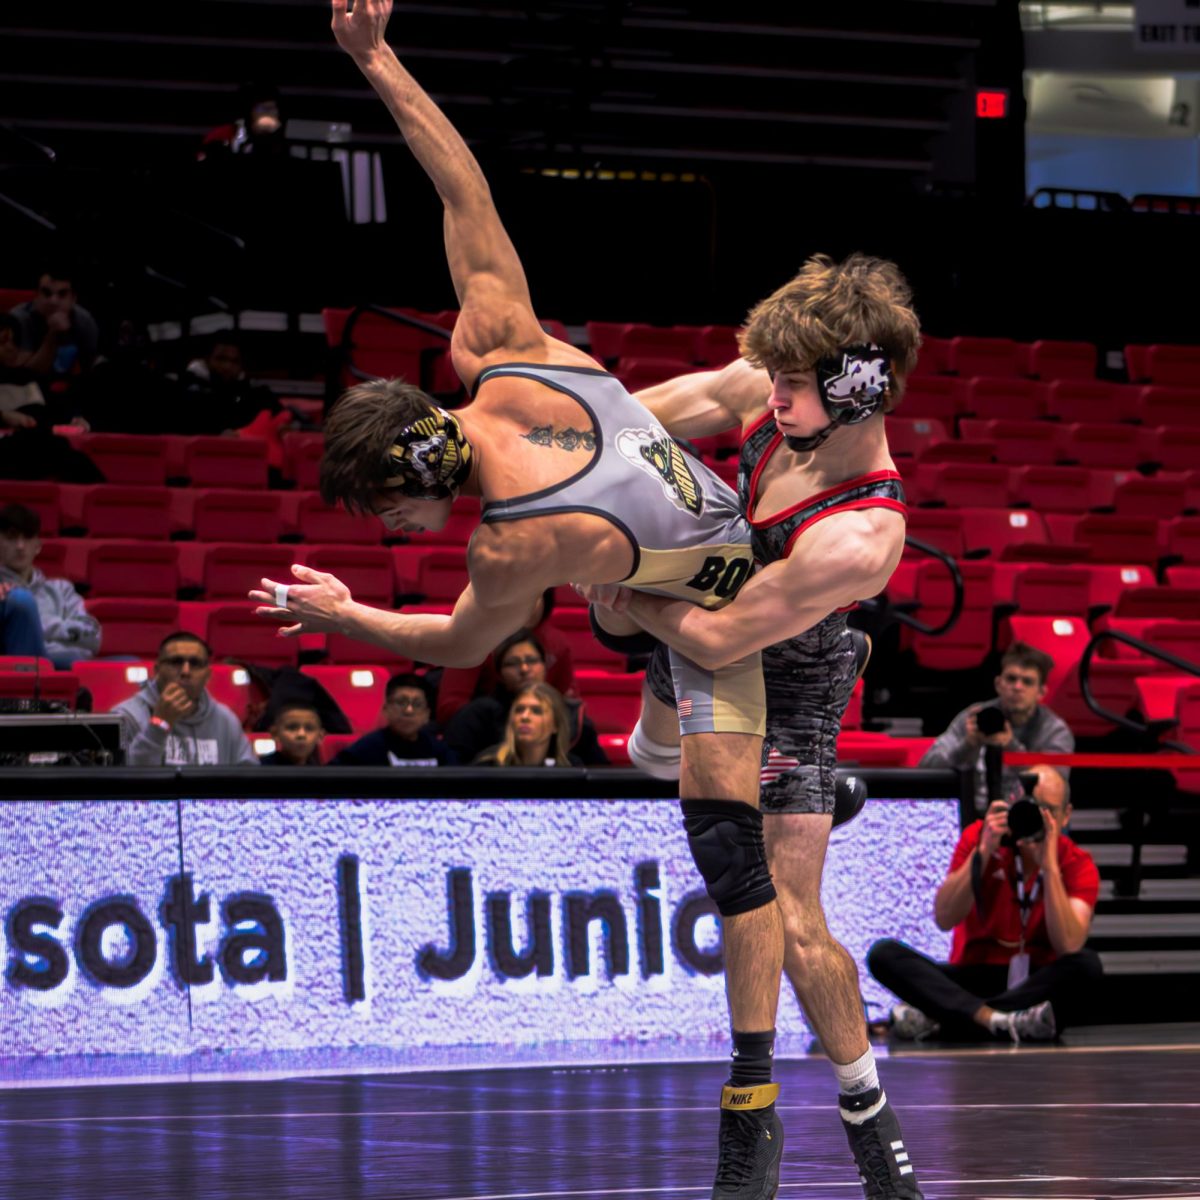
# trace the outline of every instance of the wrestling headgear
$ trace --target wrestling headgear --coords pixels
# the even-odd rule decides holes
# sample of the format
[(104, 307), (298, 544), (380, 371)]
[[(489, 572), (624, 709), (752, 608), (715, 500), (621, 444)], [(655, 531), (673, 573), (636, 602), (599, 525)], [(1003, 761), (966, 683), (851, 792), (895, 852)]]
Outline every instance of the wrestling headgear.
[(456, 417), (439, 407), (433, 407), (430, 412), (402, 429), (387, 455), (386, 469), (392, 473), (382, 481), (382, 486), (397, 489), (406, 496), (428, 499), (442, 499), (456, 494), (470, 474), (472, 449)]
[(844, 348), (833, 355), (819, 360), (814, 364), (817, 386), (823, 406), (831, 422), (816, 434), (803, 438), (788, 436), (784, 439), (791, 450), (810, 451), (820, 446), (838, 426), (860, 423), (870, 418), (884, 406), (895, 383), (887, 353), (876, 344), (860, 344)]

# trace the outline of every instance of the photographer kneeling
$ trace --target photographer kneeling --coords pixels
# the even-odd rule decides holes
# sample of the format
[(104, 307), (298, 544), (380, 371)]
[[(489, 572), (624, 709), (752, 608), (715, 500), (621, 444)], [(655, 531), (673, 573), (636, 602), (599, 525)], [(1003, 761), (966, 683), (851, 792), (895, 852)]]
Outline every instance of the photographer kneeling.
[(1068, 785), (1053, 767), (1039, 766), (1020, 778), (1028, 795), (1014, 802), (993, 801), (984, 819), (967, 826), (957, 843), (948, 874), (936, 893), (934, 913), (938, 927), (954, 931), (949, 963), (938, 963), (893, 938), (874, 943), (866, 959), (872, 976), (905, 1002), (892, 1010), (892, 1034), (920, 1040), (938, 1035), (951, 1039), (992, 1035), (1013, 1041), (1050, 1040), (1085, 1014), (1088, 998), (1103, 973), (1098, 954), (1084, 948), (1099, 890), (1099, 872), (1092, 857), (1063, 834), (1071, 813)]

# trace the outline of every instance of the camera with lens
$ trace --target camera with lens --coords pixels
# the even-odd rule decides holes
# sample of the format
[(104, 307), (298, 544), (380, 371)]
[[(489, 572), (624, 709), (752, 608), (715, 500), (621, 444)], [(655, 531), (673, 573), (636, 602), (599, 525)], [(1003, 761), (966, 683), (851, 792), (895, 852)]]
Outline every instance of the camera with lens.
[(1045, 830), (1040, 807), (1032, 797), (1040, 777), (1035, 773), (1022, 773), (1019, 777), (1025, 794), (1010, 805), (1007, 814), (1009, 832), (1002, 840), (1001, 845), (1013, 846), (1019, 841), (1035, 841), (1044, 839)]
[(990, 736), (1003, 732), (1008, 719), (1000, 705), (988, 705), (978, 710), (976, 714), (976, 722), (979, 732), (984, 736)]

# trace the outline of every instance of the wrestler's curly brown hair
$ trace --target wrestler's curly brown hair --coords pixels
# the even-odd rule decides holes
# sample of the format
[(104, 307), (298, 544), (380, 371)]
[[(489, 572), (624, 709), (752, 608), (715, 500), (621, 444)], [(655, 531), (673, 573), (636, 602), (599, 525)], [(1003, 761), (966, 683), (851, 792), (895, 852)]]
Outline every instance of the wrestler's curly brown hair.
[(918, 318), (913, 310), (911, 289), (897, 266), (889, 261), (855, 252), (840, 263), (825, 254), (816, 255), (806, 261), (798, 275), (752, 309), (738, 339), (743, 356), (752, 364), (775, 372), (810, 369), (814, 363), (849, 345), (875, 343), (887, 352), (897, 384), (884, 409), (893, 410), (903, 395), (904, 379), (915, 366), (921, 339)]
[(336, 402), (324, 424), (324, 449), (320, 469), (319, 489), (323, 500), (331, 506), (340, 505), (352, 513), (370, 514), (383, 487), (383, 481), (397, 472), (388, 455), (400, 431), (436, 408), (436, 402), (419, 388), (398, 378), (366, 381), (349, 388)]

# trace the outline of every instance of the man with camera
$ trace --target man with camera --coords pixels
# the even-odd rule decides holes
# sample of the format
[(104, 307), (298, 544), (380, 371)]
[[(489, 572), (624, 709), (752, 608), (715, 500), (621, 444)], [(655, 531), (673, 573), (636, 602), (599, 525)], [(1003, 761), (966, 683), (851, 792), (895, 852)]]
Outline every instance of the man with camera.
[[(974, 769), (976, 812), (983, 814), (990, 800), (999, 793), (1011, 800), (1021, 793), (1017, 772), (1004, 769), (999, 780), (1000, 793), (996, 792), (994, 780), (990, 790), (986, 766), (989, 755), (998, 770), (1000, 750), (1054, 753), (1073, 753), (1075, 738), (1065, 722), (1042, 703), (1046, 693), (1048, 676), (1055, 663), (1048, 654), (1024, 643), (1015, 641), (1003, 655), (1000, 674), (995, 678), (996, 702), (974, 704), (960, 712), (920, 760), (920, 767), (948, 767), (961, 770)], [(1068, 768), (1058, 768), (1064, 779), (1070, 777)]]
[(1026, 794), (1015, 801), (993, 800), (984, 818), (969, 825), (959, 838), (948, 874), (935, 897), (934, 914), (939, 929), (954, 930), (949, 963), (938, 963), (894, 938), (877, 941), (867, 954), (868, 967), (876, 979), (905, 1002), (891, 1010), (891, 1030), (896, 1037), (919, 1039), (938, 1036), (950, 1039), (992, 1036), (1015, 1042), (1051, 1040), (1085, 1014), (1087, 1001), (1103, 971), (1098, 954), (1084, 948), (1099, 890), (1099, 872), (1092, 857), (1063, 834), (1071, 814), (1069, 786), (1057, 770), (1044, 765), (1018, 777)]

